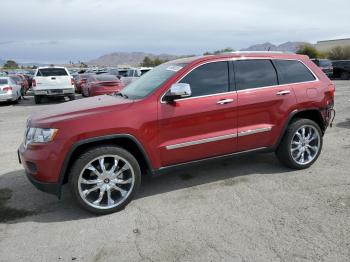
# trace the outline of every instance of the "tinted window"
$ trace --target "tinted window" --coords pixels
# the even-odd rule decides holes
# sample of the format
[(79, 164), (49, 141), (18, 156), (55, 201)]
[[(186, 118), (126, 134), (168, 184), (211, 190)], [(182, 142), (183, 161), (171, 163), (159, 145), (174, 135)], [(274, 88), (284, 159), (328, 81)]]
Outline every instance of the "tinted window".
[(99, 81), (117, 81), (118, 79), (116, 76), (112, 75), (97, 75), (95, 78)]
[(190, 84), (192, 92), (192, 97), (199, 96), (214, 94), (225, 92), (229, 91), (229, 83), (228, 66), (228, 62), (216, 62), (212, 63), (206, 64), (195, 69), (186, 76), (179, 82), (186, 83)]
[(319, 60), (319, 66), (327, 67), (332, 66), (332, 64), (330, 60)]
[(3, 85), (8, 84), (8, 80), (6, 79), (0, 79), (0, 85)]
[(66, 76), (68, 75), (65, 69), (63, 68), (43, 68), (38, 70), (37, 76), (42, 76), (46, 77), (51, 76)]
[(241, 60), (234, 63), (235, 72), (236, 86), (237, 90), (241, 90), (260, 87), (273, 86), (278, 84), (276, 71), (270, 60)]
[(173, 76), (185, 66), (186, 66), (186, 63), (177, 63), (170, 62), (159, 65), (150, 71), (146, 74), (142, 76), (137, 80), (126, 86), (121, 92), (132, 99), (139, 99), (145, 97), (158, 88), (170, 78)]
[(279, 75), (279, 80), (280, 84), (285, 84), (303, 82), (311, 81), (315, 80), (315, 78), (308, 68), (305, 65), (298, 61), (294, 60), (274, 60), (274, 62), (277, 68)]

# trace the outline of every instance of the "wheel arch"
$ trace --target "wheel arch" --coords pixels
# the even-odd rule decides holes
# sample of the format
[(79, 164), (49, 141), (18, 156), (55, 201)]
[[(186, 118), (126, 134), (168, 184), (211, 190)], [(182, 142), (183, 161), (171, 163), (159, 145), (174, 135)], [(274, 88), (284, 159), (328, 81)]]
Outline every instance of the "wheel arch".
[(110, 135), (92, 138), (79, 141), (74, 144), (71, 148), (64, 161), (63, 165), (61, 169), (59, 183), (60, 187), (59, 194), (59, 198), (61, 195), (61, 189), (62, 185), (68, 183), (68, 178), (69, 172), (73, 162), (76, 160), (81, 153), (91, 148), (96, 146), (109, 145), (114, 145), (119, 146), (125, 149), (131, 153), (135, 157), (139, 163), (142, 173), (147, 173), (152, 170), (152, 166), (144, 148), (140, 142), (133, 136), (129, 134), (118, 134), (116, 135)]
[(279, 137), (276, 144), (275, 143), (274, 149), (277, 149), (284, 136), (289, 125), (296, 119), (309, 119), (317, 123), (319, 126), (322, 132), (323, 135), (325, 131), (327, 127), (327, 126), (324, 120), (320, 111), (320, 109), (316, 108), (308, 108), (310, 109), (295, 110), (291, 112), (288, 119), (285, 124)]

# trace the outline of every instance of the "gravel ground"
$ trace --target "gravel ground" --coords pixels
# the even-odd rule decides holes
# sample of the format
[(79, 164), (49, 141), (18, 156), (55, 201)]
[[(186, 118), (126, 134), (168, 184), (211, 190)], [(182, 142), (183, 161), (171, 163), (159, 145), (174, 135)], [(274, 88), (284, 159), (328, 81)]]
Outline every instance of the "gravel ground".
[(124, 211), (106, 216), (95, 217), (80, 209), (74, 202), (66, 187), (61, 201), (50, 195), (38, 191), (27, 181), (22, 168), (17, 162), (16, 150), (22, 139), (24, 125), (29, 114), (46, 108), (57, 101), (38, 106), (34, 105), (33, 97), (28, 97), (19, 105), (0, 104), (0, 261), (278, 261), (350, 261), (350, 81), (336, 81), (336, 106), (337, 114), (333, 128), (328, 129), (324, 138), (324, 147), (321, 156), (311, 168), (301, 171), (289, 170), (278, 163), (273, 154), (253, 154), (204, 164), (143, 181), (139, 195)]

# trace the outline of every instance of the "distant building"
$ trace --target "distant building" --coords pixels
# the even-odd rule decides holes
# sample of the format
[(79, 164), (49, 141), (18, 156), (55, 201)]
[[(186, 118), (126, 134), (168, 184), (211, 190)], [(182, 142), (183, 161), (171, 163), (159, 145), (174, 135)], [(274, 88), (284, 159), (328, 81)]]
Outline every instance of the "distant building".
[(343, 47), (346, 46), (350, 46), (350, 38), (347, 38), (343, 39), (338, 39), (330, 40), (318, 41), (316, 45), (315, 45), (318, 50), (324, 52), (324, 51), (328, 51), (334, 47), (339, 46)]

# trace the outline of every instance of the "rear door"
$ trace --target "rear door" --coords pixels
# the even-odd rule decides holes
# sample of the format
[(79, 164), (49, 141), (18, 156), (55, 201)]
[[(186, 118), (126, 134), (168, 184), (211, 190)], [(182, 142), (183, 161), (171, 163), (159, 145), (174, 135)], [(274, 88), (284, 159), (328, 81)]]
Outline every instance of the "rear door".
[(237, 148), (237, 113), (236, 109), (237, 95), (235, 91), (230, 90), (230, 79), (229, 68), (233, 65), (226, 61), (221, 62), (213, 62), (198, 66), (186, 75), (180, 82), (190, 84), (192, 92), (192, 97), (177, 100), (173, 103), (160, 102), (158, 110), (159, 120), (159, 150), (162, 166), (166, 166), (235, 152)]
[(71, 77), (65, 68), (40, 68), (38, 70), (35, 78), (36, 82), (36, 89), (57, 89), (70, 88), (71, 86)]
[(265, 59), (253, 59), (249, 60), (238, 60), (234, 62), (236, 86), (238, 97), (238, 150), (243, 151), (272, 146), (281, 132), (284, 123), (292, 109), (296, 105), (296, 100), (293, 89), (290, 85), (279, 85), (277, 73), (274, 65), (271, 60)]

